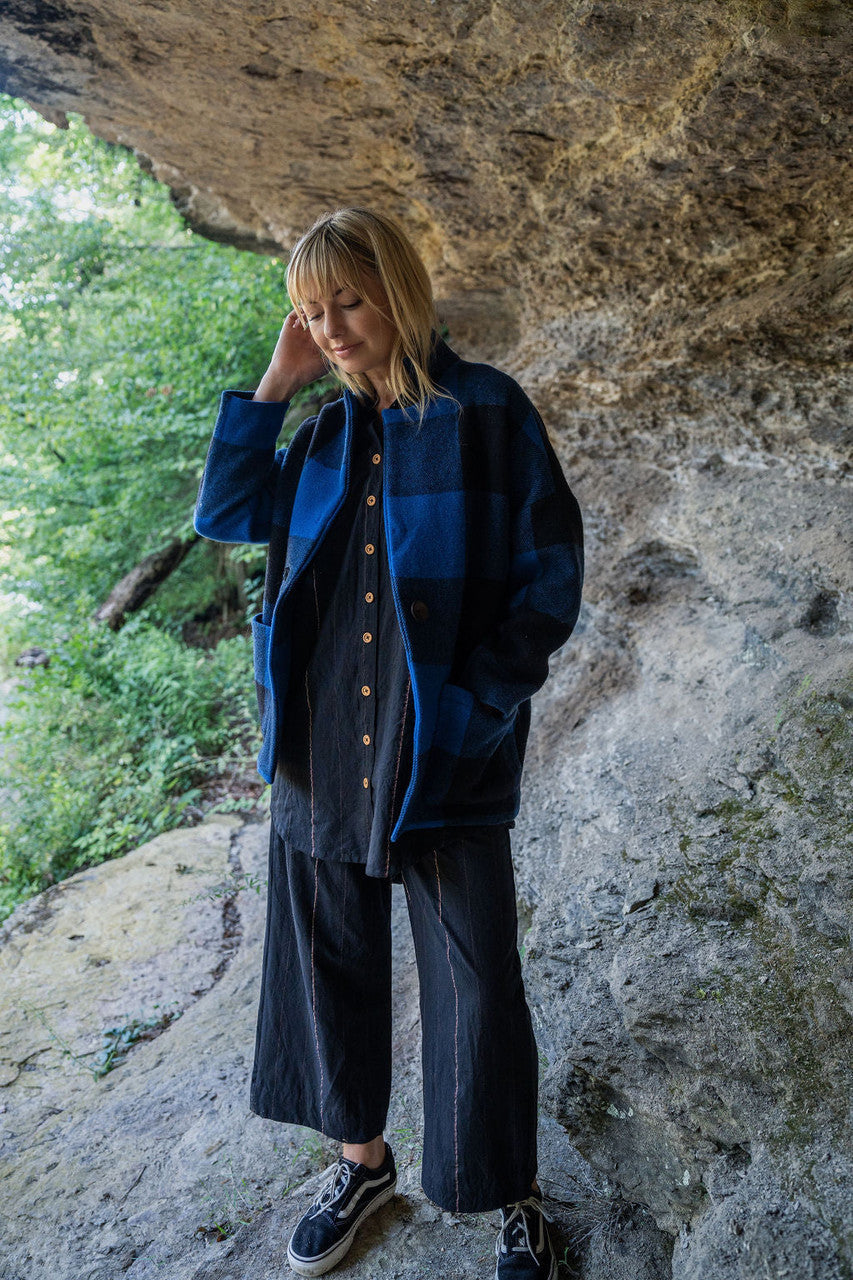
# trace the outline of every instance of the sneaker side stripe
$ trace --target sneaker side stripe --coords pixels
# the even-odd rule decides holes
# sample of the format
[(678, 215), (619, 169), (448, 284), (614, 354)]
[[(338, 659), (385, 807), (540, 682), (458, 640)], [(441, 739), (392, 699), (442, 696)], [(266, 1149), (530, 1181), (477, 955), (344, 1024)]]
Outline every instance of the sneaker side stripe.
[(356, 1191), (350, 1200), (335, 1216), (339, 1221), (350, 1217), (359, 1206), (360, 1201), (364, 1195), (387, 1183), (390, 1178), (390, 1172), (386, 1172), (378, 1179), (366, 1180)]

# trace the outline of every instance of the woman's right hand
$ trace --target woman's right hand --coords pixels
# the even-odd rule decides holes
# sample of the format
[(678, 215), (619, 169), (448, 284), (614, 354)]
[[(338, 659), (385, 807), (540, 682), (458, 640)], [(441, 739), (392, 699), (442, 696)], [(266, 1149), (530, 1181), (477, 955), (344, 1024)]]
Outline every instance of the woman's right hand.
[(327, 373), (329, 367), (301, 318), (298, 309), (294, 307), (285, 318), (269, 365), (252, 399), (260, 401), (283, 401), (291, 399), (300, 389)]

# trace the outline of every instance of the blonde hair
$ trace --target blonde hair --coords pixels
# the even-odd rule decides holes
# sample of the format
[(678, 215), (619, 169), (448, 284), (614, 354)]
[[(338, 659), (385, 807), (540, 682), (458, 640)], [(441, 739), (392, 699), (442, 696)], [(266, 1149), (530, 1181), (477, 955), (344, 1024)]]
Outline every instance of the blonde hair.
[[(443, 395), (428, 373), (433, 329), (438, 328), (430, 280), (422, 259), (400, 226), (391, 217), (363, 208), (344, 208), (323, 214), (298, 240), (289, 259), (286, 277), (287, 292), (294, 306), (304, 309), (309, 298), (341, 288), (355, 290), (371, 308), (393, 324), (396, 331), (390, 358), (389, 390), (401, 406), (417, 405), (419, 421), (423, 418), (429, 399)], [(361, 398), (371, 398), (374, 390), (365, 374), (349, 374), (334, 365), (333, 371), (340, 382)], [(363, 296), (363, 278), (372, 274), (382, 284), (388, 299), (388, 311)]]

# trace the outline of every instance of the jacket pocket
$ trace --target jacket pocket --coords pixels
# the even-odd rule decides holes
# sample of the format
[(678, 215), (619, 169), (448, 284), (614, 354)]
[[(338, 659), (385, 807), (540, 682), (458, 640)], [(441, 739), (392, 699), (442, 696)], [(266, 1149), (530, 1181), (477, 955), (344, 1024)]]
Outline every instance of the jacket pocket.
[(265, 715), (272, 701), (272, 691), (270, 671), (271, 628), (263, 623), (262, 614), (258, 613), (251, 618), (253, 649), (254, 673), (255, 687), (261, 723), (263, 727)]
[(473, 692), (447, 681), (442, 687), (439, 695), (434, 733), (428, 759), (425, 791), (431, 802), (446, 807), (451, 806), (462, 812), (465, 808), (487, 804), (500, 806), (517, 792), (521, 767), (515, 732), (515, 716), (508, 717), (480, 700)]

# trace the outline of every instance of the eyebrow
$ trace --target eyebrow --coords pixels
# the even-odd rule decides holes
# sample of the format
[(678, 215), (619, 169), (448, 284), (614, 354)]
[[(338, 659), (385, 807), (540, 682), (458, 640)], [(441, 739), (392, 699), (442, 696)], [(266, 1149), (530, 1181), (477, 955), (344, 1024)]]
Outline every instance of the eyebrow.
[[(305, 305), (317, 305), (317, 300), (306, 300)], [(342, 287), (336, 290), (333, 296), (336, 296), (346, 290)]]

